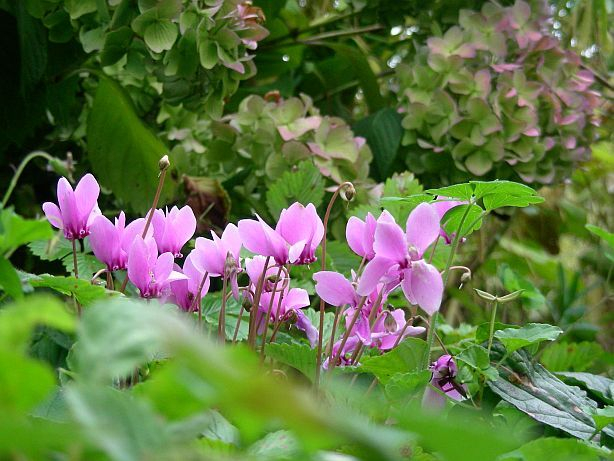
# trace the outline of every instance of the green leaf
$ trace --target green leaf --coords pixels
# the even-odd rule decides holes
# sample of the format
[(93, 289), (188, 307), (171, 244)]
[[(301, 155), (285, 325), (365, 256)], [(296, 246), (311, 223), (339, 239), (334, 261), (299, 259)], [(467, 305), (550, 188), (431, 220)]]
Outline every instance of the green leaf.
[(516, 329), (512, 328), (496, 331), (494, 336), (504, 344), (509, 354), (523, 347), (545, 341), (554, 341), (563, 331), (558, 327), (546, 324), (529, 323), (524, 326)]
[(18, 353), (0, 348), (0, 389), (0, 412), (9, 414), (26, 412), (32, 409), (44, 399), (54, 387), (55, 381), (52, 371), (49, 367), (38, 361), (23, 356)]
[(42, 275), (30, 279), (29, 282), (33, 287), (45, 288), (49, 288), (68, 296), (74, 295), (79, 303), (87, 307), (96, 301), (113, 296), (119, 295), (119, 293), (107, 290), (101, 286), (91, 284), (88, 280), (78, 279), (72, 276), (68, 277), (46, 275)]
[(357, 122), (353, 127), (355, 135), (365, 137), (367, 142), (373, 153), (374, 166), (377, 171), (370, 174), (382, 180), (390, 176), (400, 144), (402, 136), (401, 117), (393, 108), (385, 108)]
[(544, 437), (531, 441), (514, 451), (498, 458), (501, 461), (543, 461), (549, 459), (559, 461), (599, 461), (605, 454), (603, 451), (593, 445), (589, 445), (577, 439), (566, 439), (550, 437)]
[(447, 186), (435, 189), (429, 189), (424, 192), (433, 195), (446, 197), (469, 201), (473, 195), (473, 188), (470, 184), (465, 183)]
[(508, 195), (514, 197), (520, 197), (535, 196), (535, 190), (526, 185), (510, 181), (502, 180), (496, 180), (494, 181), (470, 181), (470, 183), (474, 188), (474, 194), (477, 199), (484, 197), (487, 195)]
[(541, 203), (545, 200), (541, 197), (537, 196), (535, 191), (528, 186), (510, 181), (503, 181), (498, 180), (489, 182), (477, 181), (470, 181), (475, 188), (474, 194), (476, 199), (483, 198), (486, 210), (492, 210), (498, 208), (507, 206), (520, 207), (525, 207), (531, 204)]
[(462, 229), (460, 229), (460, 235), (464, 237), (479, 229), (482, 225), (482, 216), (484, 212), (481, 207), (473, 204), (468, 204), (466, 205), (459, 205), (447, 211), (442, 219), (442, 226), (449, 235), (454, 235), (458, 233), (463, 216), (467, 213), (463, 225)]
[(64, 5), (65, 9), (69, 14), (71, 19), (75, 20), (82, 16), (96, 11), (97, 9), (96, 0), (65, 0)]
[(610, 247), (610, 248), (614, 249), (614, 233), (609, 232), (604, 229), (598, 227), (590, 224), (585, 224), (585, 228), (605, 241)]
[[(490, 322), (486, 322), (481, 324), (477, 327), (475, 335), (476, 343), (480, 344), (488, 341), (490, 328)], [(514, 325), (507, 324), (499, 322), (495, 322), (494, 327), (494, 331), (512, 328), (519, 328), (518, 326)]]
[(54, 235), (50, 225), (46, 220), (27, 220), (18, 215), (10, 208), (0, 210), (0, 253), (5, 253), (13, 250), (20, 246), (33, 241), (43, 239), (49, 239)]
[(600, 431), (607, 426), (614, 423), (614, 406), (608, 406), (600, 409), (597, 409), (593, 415), (594, 420), (598, 431)]
[(457, 360), (466, 364), (484, 376), (489, 380), (497, 379), (498, 373), (496, 369), (490, 365), (490, 360), (486, 349), (477, 345), (472, 345), (459, 353), (456, 357)]
[(178, 34), (177, 25), (168, 20), (161, 20), (154, 22), (147, 27), (144, 34), (144, 38), (145, 42), (152, 51), (159, 53), (166, 50), (170, 50), (175, 42)]
[(113, 65), (122, 58), (126, 53), (132, 41), (134, 33), (128, 26), (123, 26), (115, 30), (109, 32), (105, 35), (103, 47), (100, 56), (101, 64), (103, 67)]
[(339, 43), (323, 42), (317, 42), (313, 44), (325, 46), (334, 50), (341, 57), (348, 60), (351, 68), (354, 69), (355, 76), (358, 80), (366, 101), (370, 113), (375, 113), (385, 106), (385, 101), (380, 92), (380, 85), (365, 55), (357, 48), (347, 45)]
[(609, 405), (614, 405), (614, 380), (606, 377), (584, 372), (558, 372), (556, 376), (560, 376), (563, 380), (571, 385), (576, 385), (585, 389), (605, 403)]
[(258, 441), (250, 447), (247, 452), (259, 459), (295, 459), (299, 452), (299, 444), (294, 435), (288, 431), (282, 430), (267, 434), (263, 439)]
[(301, 372), (312, 381), (315, 379), (316, 359), (316, 351), (306, 344), (271, 343), (273, 344), (267, 344), (265, 351), (266, 355)]
[(578, 372), (582, 372), (592, 367), (594, 363), (600, 359), (604, 354), (604, 350), (598, 343), (593, 342), (584, 341), (579, 343), (558, 342), (550, 345), (543, 351), (540, 360), (543, 365), (552, 372), (562, 372), (567, 371)]
[(397, 373), (391, 376), (388, 382), (384, 387), (387, 398), (394, 401), (405, 401), (410, 397), (417, 397), (424, 389), (431, 379), (431, 372), (427, 370), (420, 371), (405, 373)]
[[(538, 421), (548, 425), (562, 430), (576, 437), (586, 440), (590, 438), (595, 430), (594, 423), (591, 416), (597, 404), (586, 397), (586, 393), (575, 387), (568, 386), (539, 364), (534, 362), (525, 351), (518, 351), (511, 354), (499, 368), (499, 379), (487, 383), (491, 390), (508, 402)], [(491, 360), (499, 360), (504, 354), (504, 348), (498, 343), (494, 343), (491, 354)]]
[(109, 387), (77, 385), (73, 384), (67, 389), (66, 398), (71, 412), (82, 428), (87, 433), (90, 440), (112, 459), (120, 461), (127, 461), (139, 459), (146, 459), (155, 453), (162, 454), (169, 443), (168, 437), (164, 429), (162, 421), (153, 411), (146, 401), (132, 398), (127, 392), (122, 392)]
[(35, 326), (44, 325), (68, 332), (74, 331), (75, 325), (75, 319), (68, 312), (63, 304), (56, 299), (46, 296), (32, 295), (6, 307), (0, 310), (0, 349), (14, 350), (19, 349), (25, 350), (29, 344)]
[[(157, 188), (159, 172), (158, 160), (168, 152), (166, 148), (156, 136), (144, 126), (135, 113), (131, 100), (115, 82), (107, 78), (102, 78), (97, 89), (87, 126), (87, 141), (89, 153), (89, 160), (100, 183), (113, 191), (115, 196), (134, 210), (143, 214), (149, 209)], [(159, 206), (163, 205), (172, 193), (174, 180), (167, 175)]]
[(0, 255), (0, 288), (12, 298), (18, 300), (23, 298), (23, 292), (20, 280), (15, 269), (9, 261)]
[(325, 191), (325, 185), (324, 180), (318, 169), (309, 161), (305, 161), (300, 163), (295, 171), (286, 171), (281, 177), (271, 184), (266, 194), (266, 203), (273, 217), (277, 219), (283, 208), (286, 208), (295, 202), (299, 202), (305, 205), (312, 202), (316, 208), (321, 204)]
[(405, 373), (419, 371), (427, 348), (425, 341), (417, 338), (407, 337), (396, 347), (390, 351), (380, 356), (364, 357), (361, 361), (361, 365), (357, 371), (370, 373), (374, 374), (382, 384), (387, 384), (392, 378), (392, 376), (398, 373)]

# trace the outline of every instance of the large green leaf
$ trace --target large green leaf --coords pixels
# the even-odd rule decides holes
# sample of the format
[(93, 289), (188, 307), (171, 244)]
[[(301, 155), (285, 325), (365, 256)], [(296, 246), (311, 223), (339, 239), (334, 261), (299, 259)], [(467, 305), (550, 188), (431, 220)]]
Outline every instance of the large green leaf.
[(593, 445), (589, 445), (581, 441), (572, 439), (563, 439), (551, 437), (537, 439), (527, 443), (518, 449), (508, 454), (504, 455), (498, 459), (502, 461), (541, 461), (549, 459), (559, 461), (599, 461), (606, 453)]
[(458, 205), (446, 212), (441, 221), (446, 232), (450, 235), (454, 235), (458, 233), (463, 217), (465, 217), (460, 230), (460, 235), (464, 237), (479, 229), (482, 225), (482, 216), (484, 212), (481, 207), (473, 204)]
[(23, 293), (20, 280), (15, 269), (9, 261), (0, 255), (0, 289), (16, 300), (23, 298)]
[(401, 117), (396, 111), (391, 108), (385, 108), (357, 122), (353, 127), (354, 133), (367, 139), (367, 142), (373, 153), (374, 160), (372, 165), (376, 171), (370, 174), (382, 180), (390, 176), (401, 141), (402, 136)]
[(419, 371), (426, 351), (426, 343), (422, 340), (417, 338), (409, 337), (403, 340), (399, 345), (390, 351), (380, 356), (364, 357), (361, 361), (360, 371), (374, 374), (382, 383), (386, 384), (398, 373), (406, 373)]
[(45, 220), (27, 220), (18, 215), (10, 208), (0, 210), (0, 254), (13, 250), (20, 246), (33, 241), (43, 239), (48, 239), (53, 236), (53, 232), (49, 223)]
[(79, 303), (85, 306), (91, 305), (93, 302), (113, 296), (119, 295), (119, 292), (110, 291), (101, 286), (92, 284), (89, 280), (82, 279), (78, 279), (74, 277), (68, 277), (45, 275), (31, 278), (28, 282), (34, 287), (49, 288), (66, 295), (74, 295)]
[[(102, 185), (112, 190), (116, 197), (134, 210), (143, 213), (150, 207), (157, 187), (159, 173), (158, 160), (169, 151), (164, 145), (139, 119), (129, 97), (117, 83), (107, 78), (101, 78), (89, 117), (87, 127), (87, 141), (90, 161), (93, 170)], [(173, 180), (168, 174), (160, 203), (161, 205), (171, 196), (173, 188)]]
[[(586, 440), (590, 438), (595, 431), (595, 424), (591, 416), (598, 404), (586, 396), (585, 392), (575, 387), (568, 386), (538, 363), (535, 363), (525, 351), (519, 351), (513, 353), (505, 359), (499, 369), (499, 379), (487, 383), (490, 388), (503, 399), (538, 421), (548, 425), (562, 430), (578, 438)], [(498, 343), (494, 343), (491, 358), (498, 361), (503, 355), (505, 349)]]
[(589, 393), (594, 395), (608, 405), (614, 405), (614, 380), (606, 377), (584, 372), (560, 372), (556, 374), (562, 378), (566, 382), (572, 385), (576, 385), (586, 389)]
[(499, 330), (495, 332), (494, 336), (504, 344), (509, 354), (510, 353), (520, 348), (545, 341), (554, 341), (563, 331), (559, 328), (555, 326), (545, 324), (529, 323), (520, 328), (511, 328), (503, 330)]
[(10, 350), (21, 349), (25, 350), (30, 340), (34, 327), (40, 325), (46, 325), (67, 332), (73, 331), (75, 327), (75, 319), (68, 312), (63, 304), (54, 298), (43, 296), (33, 295), (0, 310), (0, 349), (5, 348)]
[(280, 362), (298, 370), (313, 381), (315, 376), (316, 362), (316, 351), (306, 344), (299, 344), (295, 343), (291, 344), (275, 344), (267, 344), (266, 349), (266, 355)]
[(553, 372), (563, 372), (567, 371), (576, 372), (582, 372), (592, 367), (594, 363), (600, 359), (604, 354), (604, 349), (598, 344), (600, 343), (584, 341), (579, 343), (558, 342), (550, 345), (543, 351), (540, 361), (547, 369)]

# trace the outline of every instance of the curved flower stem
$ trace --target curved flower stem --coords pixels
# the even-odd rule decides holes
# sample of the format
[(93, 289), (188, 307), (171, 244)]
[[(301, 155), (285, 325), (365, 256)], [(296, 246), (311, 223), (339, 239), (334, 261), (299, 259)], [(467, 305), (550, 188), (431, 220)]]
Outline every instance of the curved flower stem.
[(340, 357), (342, 353), (344, 347), (348, 340), (352, 330), (360, 316), (362, 308), (368, 296), (361, 297), (361, 299), (355, 313), (342, 338), (340, 345), (337, 352), (333, 357), (332, 362), (329, 359), (329, 372), (332, 372), (336, 366), (336, 364)]
[(498, 304), (497, 300), (496, 299), (493, 303), (493, 304), (490, 321), (489, 332), (489, 336), (487, 350), (489, 358), (492, 346), (494, 333), (494, 329), (495, 323)]
[[(466, 208), (462, 216), (456, 233), (454, 238), (449, 256), (444, 270), (443, 279), (443, 290), (445, 291), (449, 277), (450, 270), (461, 236), (462, 230), (474, 200), (472, 199)], [(430, 362), (431, 354), (431, 350), (433, 346), (435, 336), (434, 335), (436, 327), (437, 317), (435, 313), (429, 317), (429, 327), (427, 335), (427, 349), (423, 360), (422, 369), (427, 370)]]
[[(168, 166), (165, 168), (161, 168), (160, 173), (159, 180), (155, 195), (152, 204), (152, 206), (148, 214), (145, 226), (141, 236), (144, 240), (146, 236), (152, 221), (153, 215), (158, 205), (160, 197), (164, 183)], [(128, 277), (126, 272), (126, 276), (120, 290), (121, 293), (124, 293), (128, 282)]]
[(107, 289), (112, 290), (114, 290), (114, 280), (113, 275), (111, 271), (107, 271), (106, 275), (107, 277)]
[(228, 278), (224, 274), (223, 280), (221, 305), (218, 320), (218, 339), (223, 345), (225, 342), (225, 321), (226, 301)]
[(257, 331), (256, 318), (259, 304), (269, 263), (271, 257), (267, 255), (264, 265), (263, 271), (260, 276), (257, 283), (256, 290), (254, 297), (252, 309), (250, 311), (249, 331), (248, 336), (248, 345), (254, 348)]
[[(76, 241), (74, 238), (72, 241), (73, 263), (73, 270), (75, 278), (79, 279), (78, 267), (77, 258)], [(80, 317), (82, 311), (81, 306), (76, 297), (73, 293), (73, 297), (77, 311), (78, 316)]]
[(327, 353), (330, 357), (332, 354), (332, 352), (337, 328), (340, 316), (343, 309), (339, 306), (340, 307), (337, 307), (335, 311), (335, 315), (331, 332), (331, 334), (328, 346), (328, 351)]
[(189, 313), (193, 312), (198, 305), (198, 326), (200, 331), (202, 324), (202, 320), (201, 297), (201, 293), (208, 276), (208, 272), (205, 272), (200, 284), (196, 295), (192, 301), (191, 306), (190, 304)]
[(431, 264), (436, 251), (437, 246), (439, 241), (441, 238), (441, 236), (438, 236), (433, 246), (431, 253), (429, 257), (428, 263)]
[(239, 329), (242, 319), (243, 313), (245, 309), (243, 305), (242, 304), (240, 310), (238, 314), (238, 318), (236, 323), (232, 340), (232, 344), (236, 344)]
[[(345, 188), (353, 187), (352, 182), (344, 182), (336, 189), (328, 204), (323, 222), (324, 232), (322, 244), (321, 265), (321, 271), (326, 271), (326, 253), (327, 235), (328, 223), (334, 203), (342, 190)], [(323, 299), (320, 299), (319, 312), (320, 310), (320, 317), (318, 341), (316, 353), (316, 366), (314, 384), (314, 388), (317, 389), (319, 385), (322, 360), (322, 353), (325, 310), (325, 303)]]
[(0, 208), (4, 208), (8, 202), (9, 199), (13, 191), (16, 186), (19, 179), (25, 168), (30, 161), (36, 158), (45, 158), (49, 163), (55, 159), (52, 156), (45, 152), (41, 151), (34, 151), (27, 155), (22, 161), (19, 165), (14, 174), (2, 200)]
[[(262, 363), (264, 360), (264, 356), (265, 346), (272, 309), (275, 299), (275, 294), (277, 291), (277, 286), (283, 269), (283, 265), (280, 265), (277, 272), (273, 287), (271, 298), (268, 306), (266, 315), (265, 320), (264, 330), (262, 336), (262, 345), (260, 353), (260, 362)], [(276, 311), (276, 320), (279, 315), (279, 307)], [(280, 297), (281, 299), (281, 292)]]

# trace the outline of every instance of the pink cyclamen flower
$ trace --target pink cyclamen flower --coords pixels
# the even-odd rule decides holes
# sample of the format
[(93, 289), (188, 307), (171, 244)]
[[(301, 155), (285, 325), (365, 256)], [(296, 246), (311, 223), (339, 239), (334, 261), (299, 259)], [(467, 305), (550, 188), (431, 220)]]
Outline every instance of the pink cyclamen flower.
[(294, 264), (310, 264), (316, 260), (315, 253), (324, 236), (324, 227), (322, 221), (318, 215), (315, 206), (310, 203), (305, 207), (301, 203), (296, 202), (287, 209), (283, 209), (281, 213), (275, 230), (292, 246), (298, 246), (303, 245), (302, 251)]
[(315, 250), (322, 240), (324, 232), (323, 224), (312, 203), (306, 207), (299, 203), (295, 203), (287, 209), (282, 210), (276, 229), (272, 228), (257, 215), (257, 220), (241, 220), (238, 224), (239, 233), (245, 247), (250, 251), (256, 254), (273, 257), (278, 264), (308, 264), (315, 261)]
[(165, 252), (158, 256), (155, 240), (148, 239), (146, 242), (142, 237), (137, 235), (134, 239), (129, 252), (127, 267), (127, 274), (131, 282), (139, 289), (141, 297), (146, 298), (157, 298), (166, 295), (169, 290), (170, 283), (176, 280), (183, 279), (187, 279), (187, 276), (174, 270), (174, 255), (170, 252)]
[(380, 350), (385, 351), (392, 349), (396, 345), (400, 343), (406, 336), (415, 336), (425, 332), (425, 327), (415, 327), (411, 325), (406, 325), (405, 313), (402, 308), (391, 311), (384, 311), (385, 314), (379, 316), (374, 325), (371, 332), (371, 340)]
[[(469, 203), (466, 201), (459, 201), (451, 200), (446, 197), (440, 196), (437, 201), (430, 204), (436, 211), (439, 217), (440, 221), (449, 210), (456, 207), (462, 205)], [(441, 226), (440, 231), (440, 236), (444, 238), (446, 244), (450, 244), (454, 235), (448, 235), (446, 231)]]
[(391, 215), (384, 211), (378, 220), (375, 235), (374, 246), (375, 256), (366, 266), (359, 282), (357, 293), (362, 296), (369, 294), (382, 280), (384, 276), (391, 273), (398, 278), (407, 299), (413, 304), (417, 304), (426, 312), (431, 315), (439, 309), (443, 294), (443, 283), (441, 275), (437, 269), (423, 259), (423, 255), (430, 245), (438, 238), (440, 230), (440, 221), (436, 210), (430, 205), (426, 203), (421, 203), (410, 214), (407, 220), (405, 234), (396, 223)]
[(194, 234), (196, 230), (196, 218), (191, 208), (186, 205), (180, 209), (174, 206), (170, 211), (166, 210), (166, 214), (162, 209), (155, 210), (152, 220), (154, 232), (154, 238), (160, 253), (171, 252), (176, 258), (182, 258), (181, 249)]
[(262, 293), (258, 309), (259, 321), (259, 328), (262, 330), (265, 324), (265, 318), (270, 305), (271, 307), (271, 315), (270, 320), (275, 321), (284, 321), (288, 319), (291, 314), (296, 314), (296, 319), (293, 324), (296, 328), (306, 333), (307, 338), (312, 348), (317, 344), (318, 336), (318, 331), (312, 324), (308, 317), (305, 316), (301, 309), (310, 305), (309, 297), (306, 290), (299, 288), (286, 288), (274, 292), (270, 291), (266, 291)]
[[(109, 271), (125, 270), (128, 258), (128, 252), (135, 237), (142, 234), (145, 224), (145, 219), (141, 218), (134, 221), (126, 226), (126, 220), (123, 210), (115, 220), (115, 225), (103, 215), (99, 215), (94, 218), (90, 227), (90, 242), (94, 255), (102, 262), (106, 265)], [(152, 231), (148, 230), (148, 236), (151, 237)]]
[(467, 398), (466, 389), (465, 385), (459, 385), (455, 381), (458, 370), (457, 366), (452, 356), (446, 354), (442, 356), (429, 367), (432, 372), (430, 384), (426, 389), (423, 399), (423, 406), (441, 410), (445, 405), (445, 395), (454, 400), (459, 401)]
[[(213, 277), (228, 276), (231, 288), (235, 299), (239, 298), (237, 275), (240, 271), (240, 253), (242, 245), (238, 229), (234, 224), (228, 224), (222, 234), (221, 239), (212, 230), (212, 240), (199, 237), (196, 240), (193, 260), (197, 267), (201, 268)], [(230, 256), (234, 262), (233, 267), (228, 267), (227, 261)]]
[(355, 216), (350, 217), (346, 227), (346, 239), (350, 247), (354, 252), (368, 261), (372, 259), (375, 255), (373, 247), (375, 232), (377, 222), (371, 213), (368, 212), (364, 222)]
[(90, 230), (89, 227), (93, 218), (100, 214), (97, 203), (100, 190), (99, 186), (94, 176), (90, 174), (86, 174), (78, 183), (74, 191), (67, 179), (63, 177), (58, 181), (57, 190), (57, 197), (59, 206), (51, 202), (44, 202), (42, 208), (49, 222), (55, 227), (63, 230), (65, 238), (69, 240), (81, 239), (89, 235)]
[(197, 312), (200, 307), (200, 303), (194, 301), (200, 289), (200, 294), (201, 300), (207, 294), (210, 287), (210, 281), (208, 275), (203, 284), (203, 278), (206, 274), (195, 265), (193, 261), (195, 249), (185, 259), (182, 269), (175, 265), (175, 272), (181, 272), (188, 278), (175, 280), (170, 283), (171, 295), (170, 300), (176, 304), (184, 311), (189, 311), (193, 308)]

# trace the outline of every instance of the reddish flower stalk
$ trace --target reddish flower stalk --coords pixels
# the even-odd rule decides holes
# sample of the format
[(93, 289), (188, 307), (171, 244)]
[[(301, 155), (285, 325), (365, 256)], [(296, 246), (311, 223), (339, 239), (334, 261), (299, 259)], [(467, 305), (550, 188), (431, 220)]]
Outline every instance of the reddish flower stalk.
[(364, 304), (368, 297), (367, 296), (363, 296), (360, 301), (352, 318), (350, 323), (347, 328), (343, 336), (339, 347), (336, 353), (332, 359), (332, 364), (329, 359), (329, 371), (333, 371), (338, 361), (346, 343), (350, 335), (352, 330), (361, 314), (362, 308)]
[(266, 274), (271, 256), (267, 256), (265, 260), (264, 267), (262, 272), (258, 280), (254, 297), (252, 309), (250, 311), (250, 317), (248, 339), (248, 345), (254, 348), (255, 344), (255, 337), (257, 333), (256, 316), (266, 276)]
[[(145, 239), (158, 204), (164, 183), (167, 170), (170, 164), (167, 154), (160, 159), (159, 164), (160, 173), (159, 180), (157, 188), (152, 204), (152, 206), (148, 214), (147, 218), (141, 237)], [(129, 279), (127, 273), (125, 278), (120, 289), (120, 293), (124, 293)]]
[[(335, 190), (327, 207), (323, 221), (324, 229), (322, 244), (321, 271), (326, 271), (326, 253), (327, 233), (328, 223), (334, 202), (343, 189), (347, 189), (348, 192), (355, 192), (354, 185), (350, 182), (344, 182)], [(319, 385), (322, 361), (323, 334), (325, 313), (325, 303), (323, 299), (320, 299), (320, 304), (319, 308), (320, 314), (319, 331), (316, 355), (316, 367), (314, 385), (316, 389)], [(353, 198), (353, 194), (346, 194), (348, 201)]]

